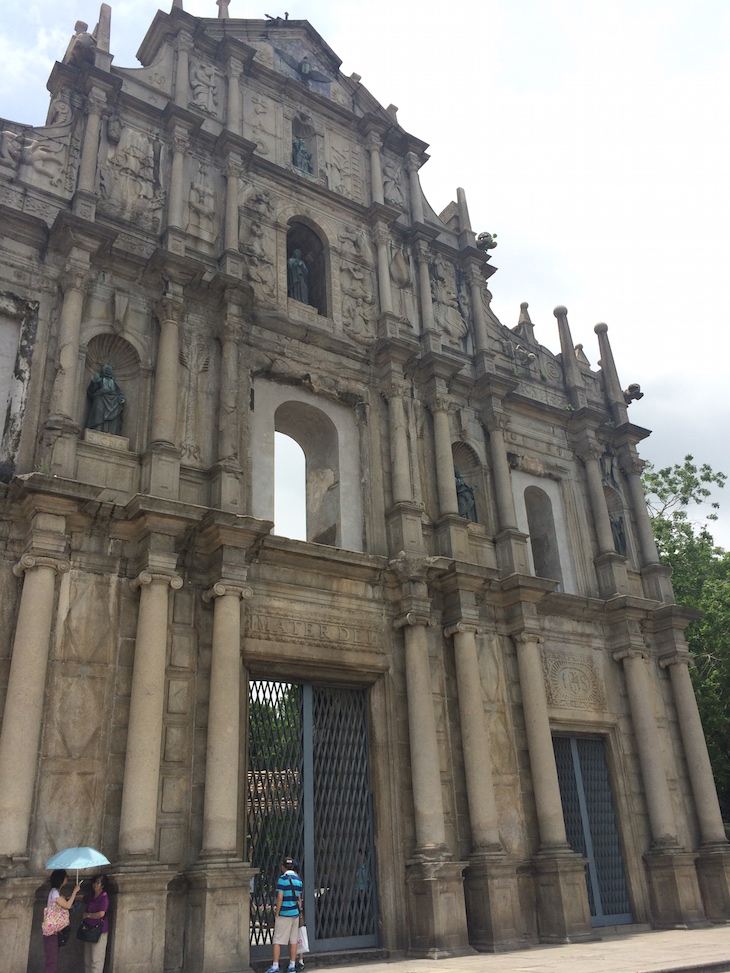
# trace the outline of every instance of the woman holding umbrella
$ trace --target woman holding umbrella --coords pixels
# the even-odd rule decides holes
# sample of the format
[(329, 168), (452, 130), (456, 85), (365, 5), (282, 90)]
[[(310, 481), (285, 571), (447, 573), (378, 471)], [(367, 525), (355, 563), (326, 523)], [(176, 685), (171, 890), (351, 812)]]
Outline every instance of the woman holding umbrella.
[[(70, 911), (81, 886), (76, 884), (70, 897), (66, 898), (60, 894), (67, 881), (67, 874), (65, 869), (56, 869), (51, 873), (50, 882), (51, 888), (47, 902), (47, 908), (54, 906)], [(44, 935), (45, 965), (45, 973), (56, 973), (57, 968), (59, 948), (58, 933)]]

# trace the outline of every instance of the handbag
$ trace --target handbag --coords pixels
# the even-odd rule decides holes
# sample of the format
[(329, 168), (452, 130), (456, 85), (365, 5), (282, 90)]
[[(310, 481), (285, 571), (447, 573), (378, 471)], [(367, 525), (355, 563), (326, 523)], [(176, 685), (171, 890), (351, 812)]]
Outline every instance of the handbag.
[(297, 953), (306, 953), (310, 951), (307, 929), (305, 925), (301, 925), (299, 928), (299, 933), (297, 943)]
[(103, 928), (103, 923), (101, 922), (94, 926), (89, 925), (86, 920), (83, 920), (77, 931), (77, 938), (82, 941), (92, 943), (97, 943), (101, 936)]
[(68, 943), (70, 936), (71, 931), (70, 925), (65, 927), (57, 934), (58, 942), (59, 947), (63, 947)]
[(69, 910), (61, 907), (54, 900), (51, 905), (47, 905), (44, 910), (42, 926), (42, 932), (44, 936), (50, 936), (58, 933), (69, 925), (70, 921)]

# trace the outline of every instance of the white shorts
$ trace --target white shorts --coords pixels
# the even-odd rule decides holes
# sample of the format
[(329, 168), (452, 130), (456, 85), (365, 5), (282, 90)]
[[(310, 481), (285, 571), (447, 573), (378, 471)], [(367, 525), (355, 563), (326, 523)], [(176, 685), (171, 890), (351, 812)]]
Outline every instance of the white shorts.
[(299, 914), (292, 916), (277, 916), (275, 923), (273, 943), (281, 946), (286, 945), (296, 944), (298, 939), (299, 929)]

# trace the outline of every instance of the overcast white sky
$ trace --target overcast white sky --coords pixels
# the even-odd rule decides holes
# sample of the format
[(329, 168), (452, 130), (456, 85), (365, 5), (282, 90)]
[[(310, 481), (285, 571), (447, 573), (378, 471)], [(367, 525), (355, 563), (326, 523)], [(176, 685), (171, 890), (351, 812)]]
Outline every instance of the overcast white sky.
[[(465, 187), (474, 230), (499, 234), (492, 261), (500, 270), (490, 281), (496, 313), (507, 326), (516, 325), (521, 301), (527, 300), (539, 340), (553, 351), (560, 351), (552, 307), (566, 304), (572, 332), (594, 365), (598, 356), (594, 324), (606, 321), (623, 386), (639, 381), (646, 397), (631, 406), (631, 420), (654, 431), (640, 453), (659, 466), (681, 461), (686, 452), (730, 474), (730, 366), (730, 325), (725, 291), (730, 262), (730, 5), (727, 0), (463, 0), (455, 5), (415, 0), (275, 0), (230, 0), (231, 16), (258, 18), (288, 9), (291, 19), (307, 19), (337, 53), (347, 74), (355, 71), (382, 105), (398, 104), (400, 124), (430, 145), (431, 159), (420, 173), (427, 197), (438, 213)], [(96, 24), (100, 4), (92, 0), (3, 0), (0, 36), (0, 116), (40, 125), (47, 109), (45, 83), (54, 60), (62, 57), (77, 18)], [(129, 67), (159, 4), (153, 0), (120, 0), (112, 5), (112, 51), (117, 65)], [(730, 488), (721, 499), (721, 520), (712, 529), (717, 540), (730, 548)], [(184, 0), (185, 9), (198, 16), (218, 16), (214, 0)]]

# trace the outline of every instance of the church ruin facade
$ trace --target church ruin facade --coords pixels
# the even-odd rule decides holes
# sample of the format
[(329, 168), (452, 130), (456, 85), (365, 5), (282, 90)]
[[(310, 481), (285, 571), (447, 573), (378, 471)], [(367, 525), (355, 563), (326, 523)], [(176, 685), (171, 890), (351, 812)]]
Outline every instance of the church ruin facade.
[[(228, 973), (270, 954), (273, 883), (285, 853), (300, 860), (312, 950), (379, 949), (432, 958), (589, 938), (603, 927), (644, 922), (658, 928), (730, 920), (730, 854), (692, 688), (683, 630), (693, 615), (675, 604), (668, 569), (659, 562), (642, 490), (637, 445), (649, 432), (632, 423), (604, 325), (596, 325), (599, 370), (572, 343), (566, 308), (556, 307), (561, 353), (542, 347), (524, 304), (515, 327), (504, 326), (490, 309), (493, 237), (473, 232), (463, 191), (438, 215), (418, 183), (427, 148), (373, 98), (307, 21), (230, 19), (225, 0), (216, 19), (195, 18), (176, 0), (169, 13), (158, 12), (140, 46), (137, 69), (112, 66), (108, 5), (91, 34), (82, 23), (48, 81), (51, 98), (46, 126), (0, 123), (0, 394), (7, 404), (0, 450), (0, 926), (8, 973), (37, 968), (45, 861), (64, 846), (93, 845), (109, 857), (114, 906), (107, 968), (114, 973)], [(306, 542), (274, 533), (275, 433), (295, 439), (306, 457)]]

